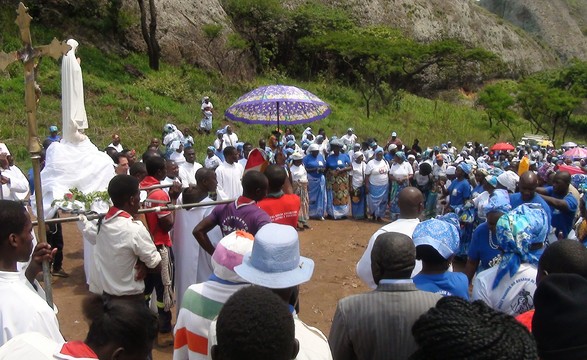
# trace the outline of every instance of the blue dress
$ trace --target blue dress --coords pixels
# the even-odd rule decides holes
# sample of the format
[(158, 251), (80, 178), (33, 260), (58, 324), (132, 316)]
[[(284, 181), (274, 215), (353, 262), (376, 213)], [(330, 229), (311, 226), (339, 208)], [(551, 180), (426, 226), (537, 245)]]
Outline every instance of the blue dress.
[(319, 219), (323, 218), (325, 212), (327, 199), (326, 196), (326, 183), (324, 173), (326, 163), (322, 155), (318, 154), (315, 158), (312, 154), (308, 154), (303, 158), (303, 163), (308, 175), (309, 214), (309, 218)]

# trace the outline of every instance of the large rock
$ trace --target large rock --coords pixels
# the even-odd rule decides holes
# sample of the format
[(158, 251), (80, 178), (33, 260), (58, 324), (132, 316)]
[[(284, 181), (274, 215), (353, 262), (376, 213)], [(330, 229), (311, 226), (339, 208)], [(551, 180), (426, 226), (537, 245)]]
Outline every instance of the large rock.
[(545, 43), (550, 45), (563, 60), (568, 60), (574, 58), (587, 59), (587, 40), (583, 34), (586, 18), (587, 0), (581, 0), (568, 1), (562, 0), (519, 0), (515, 1), (501, 0), (482, 0), (478, 3), (499, 16), (527, 31), (537, 36)]

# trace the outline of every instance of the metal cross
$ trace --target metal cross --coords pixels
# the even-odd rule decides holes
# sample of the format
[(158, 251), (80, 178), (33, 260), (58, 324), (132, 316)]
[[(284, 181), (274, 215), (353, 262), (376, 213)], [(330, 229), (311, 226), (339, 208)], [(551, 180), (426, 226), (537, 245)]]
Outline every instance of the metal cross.
[[(9, 65), (14, 62), (19, 61), (23, 63), (24, 67), (25, 89), (25, 100), (28, 128), (28, 151), (30, 152), (33, 166), (36, 206), (39, 226), (38, 237), (40, 243), (46, 242), (45, 224), (40, 177), (40, 163), (41, 143), (37, 133), (36, 111), (41, 89), (35, 83), (36, 61), (47, 55), (57, 59), (72, 48), (64, 42), (59, 42), (56, 38), (48, 45), (33, 47), (31, 39), (30, 24), (32, 18), (28, 13), (28, 8), (21, 2), (18, 7), (15, 23), (19, 26), (23, 48), (10, 53), (0, 52), (0, 70), (4, 70)], [(53, 307), (50, 269), (48, 261), (43, 261), (43, 268), (46, 299), (49, 306)]]

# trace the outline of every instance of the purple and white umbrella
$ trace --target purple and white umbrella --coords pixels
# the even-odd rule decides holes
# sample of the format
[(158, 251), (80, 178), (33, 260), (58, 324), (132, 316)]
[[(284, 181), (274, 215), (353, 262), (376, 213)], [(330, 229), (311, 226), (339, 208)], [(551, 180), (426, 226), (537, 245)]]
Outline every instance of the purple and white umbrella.
[(257, 124), (270, 125), (275, 124), (279, 130), (280, 123), (288, 125), (307, 123), (323, 119), (329, 115), (331, 111), (328, 104), (323, 101), (315, 95), (306, 90), (292, 86), (282, 85), (271, 85), (259, 87), (242, 96), (232, 105), (225, 112), (225, 116), (231, 120), (242, 122), (249, 124)]

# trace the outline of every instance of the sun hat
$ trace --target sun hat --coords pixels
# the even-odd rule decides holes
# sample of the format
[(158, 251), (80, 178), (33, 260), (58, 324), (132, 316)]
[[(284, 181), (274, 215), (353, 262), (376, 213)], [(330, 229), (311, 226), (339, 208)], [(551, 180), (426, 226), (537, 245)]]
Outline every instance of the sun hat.
[(390, 144), (388, 147), (388, 151), (391, 151), (397, 149), (397, 145), (395, 144)]
[(238, 230), (229, 234), (220, 240), (212, 256), (211, 261), (214, 275), (223, 280), (234, 282), (243, 282), (244, 280), (234, 272), (234, 268), (242, 263), (244, 255), (252, 250), (254, 240), (254, 236), (246, 231)]
[(56, 132), (58, 131), (58, 127), (54, 125), (52, 125), (49, 127), (49, 131), (52, 132)]
[(314, 263), (311, 259), (300, 256), (300, 249), (297, 231), (291, 226), (273, 223), (264, 226), (256, 233), (252, 251), (245, 255), (242, 264), (235, 267), (235, 272), (247, 282), (272, 289), (280, 289), (292, 287), (309, 281), (313, 273)]
[(430, 219), (420, 223), (416, 226), (412, 236), (413, 241), (415, 246), (424, 245), (431, 245), (444, 259), (448, 259), (459, 249), (459, 232), (456, 226), (452, 223), (441, 218)]

